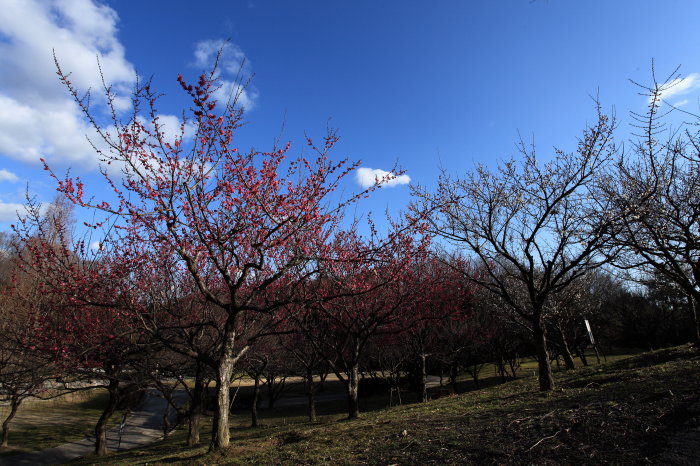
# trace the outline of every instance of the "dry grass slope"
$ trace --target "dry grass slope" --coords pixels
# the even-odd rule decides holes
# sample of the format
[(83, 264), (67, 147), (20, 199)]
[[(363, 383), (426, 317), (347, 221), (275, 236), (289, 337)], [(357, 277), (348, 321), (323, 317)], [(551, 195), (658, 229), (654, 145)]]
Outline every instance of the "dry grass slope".
[(169, 440), (140, 451), (110, 456), (102, 461), (113, 464), (480, 464), (700, 464), (700, 349), (688, 345), (643, 354), (601, 366), (591, 367), (556, 374), (557, 389), (547, 395), (536, 392), (536, 379), (528, 378), (465, 394), (417, 404), (372, 412), (355, 421), (339, 421), (339, 416), (327, 416), (317, 425), (304, 424), (301, 417), (286, 420), (284, 424), (270, 419), (260, 429), (239, 428), (234, 431), (232, 446), (228, 451), (206, 454), (206, 448), (188, 449), (181, 446), (184, 434), (178, 433)]

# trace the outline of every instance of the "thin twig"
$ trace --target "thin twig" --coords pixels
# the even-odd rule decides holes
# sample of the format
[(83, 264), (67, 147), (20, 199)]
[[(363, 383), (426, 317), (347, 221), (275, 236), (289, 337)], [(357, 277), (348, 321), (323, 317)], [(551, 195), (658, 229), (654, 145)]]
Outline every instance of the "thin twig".
[(527, 450), (528, 451), (532, 450), (534, 448), (539, 445), (539, 444), (545, 440), (551, 439), (555, 437), (560, 433), (563, 431), (561, 429), (554, 434), (543, 438), (538, 441)]

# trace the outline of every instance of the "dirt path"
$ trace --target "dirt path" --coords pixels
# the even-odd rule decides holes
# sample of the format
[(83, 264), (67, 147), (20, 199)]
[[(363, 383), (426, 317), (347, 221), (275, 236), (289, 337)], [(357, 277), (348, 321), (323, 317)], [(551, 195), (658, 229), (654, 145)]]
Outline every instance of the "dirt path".
[[(142, 403), (127, 418), (120, 436), (120, 425), (108, 430), (108, 451), (118, 451), (131, 449), (146, 445), (163, 438), (163, 414), (166, 407), (166, 401), (158, 395), (158, 391), (150, 391)], [(82, 440), (65, 444), (60, 446), (9, 457), (0, 458), (0, 465), (39, 465), (60, 464), (79, 457), (90, 456), (94, 451), (94, 437), (89, 437)], [(176, 392), (176, 401), (184, 402), (186, 395), (185, 391)], [(171, 423), (175, 420), (176, 414), (173, 409), (171, 416)]]

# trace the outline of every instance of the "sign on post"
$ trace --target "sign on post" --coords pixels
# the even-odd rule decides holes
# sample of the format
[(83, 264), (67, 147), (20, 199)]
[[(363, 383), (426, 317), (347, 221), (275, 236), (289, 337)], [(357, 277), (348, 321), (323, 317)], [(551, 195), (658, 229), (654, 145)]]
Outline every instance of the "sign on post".
[(595, 351), (597, 359), (598, 364), (600, 364), (600, 358), (598, 349), (596, 344), (594, 338), (590, 324), (588, 320), (584, 318), (584, 322), (589, 336), (590, 341)]

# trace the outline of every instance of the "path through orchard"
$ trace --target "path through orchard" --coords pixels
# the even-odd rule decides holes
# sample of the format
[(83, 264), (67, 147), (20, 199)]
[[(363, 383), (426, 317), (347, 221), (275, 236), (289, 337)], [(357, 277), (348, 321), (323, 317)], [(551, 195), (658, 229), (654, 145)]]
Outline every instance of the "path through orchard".
[[(163, 438), (163, 421), (162, 416), (166, 406), (166, 400), (155, 390), (150, 390), (146, 397), (127, 418), (120, 436), (120, 426), (118, 425), (108, 431), (108, 451), (112, 452), (132, 449), (148, 445)], [(0, 458), (0, 466), (21, 465), (52, 465), (64, 463), (77, 458), (91, 455), (94, 451), (94, 437), (89, 437), (78, 441), (64, 444), (59, 446), (22, 454)], [(276, 407), (299, 405), (307, 403), (306, 397), (299, 396), (282, 397), (276, 404)], [(343, 392), (317, 396), (317, 402), (339, 401), (347, 397)], [(175, 393), (176, 403), (184, 403), (187, 397), (184, 390), (180, 390)], [(428, 376), (427, 387), (434, 387), (439, 386), (439, 378), (435, 376)], [(172, 409), (171, 416), (171, 424), (175, 424), (176, 412)]]
[[(107, 435), (108, 443), (108, 451), (121, 451), (145, 446), (163, 438), (163, 414), (167, 403), (163, 397), (158, 395), (158, 391), (150, 390), (144, 399), (131, 414), (127, 417), (120, 435), (120, 426), (118, 425), (108, 431)], [(38, 465), (61, 464), (77, 458), (91, 455), (94, 451), (95, 437), (89, 437), (82, 440), (65, 444), (59, 446), (22, 454), (0, 458), (0, 465)], [(175, 393), (176, 403), (184, 403), (186, 395), (183, 389)], [(171, 423), (174, 423), (176, 416), (175, 410), (171, 411)]]

